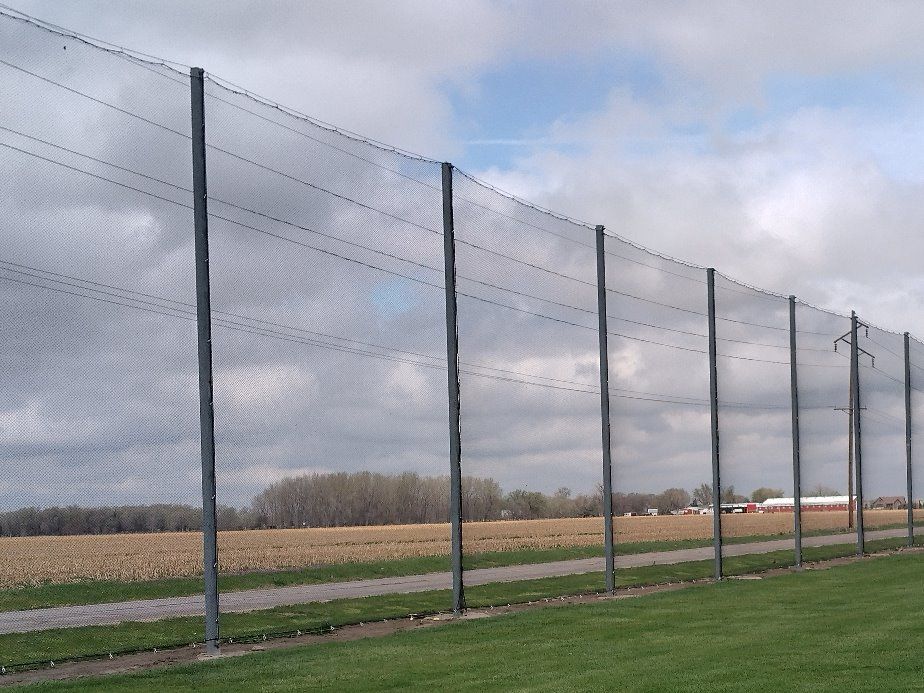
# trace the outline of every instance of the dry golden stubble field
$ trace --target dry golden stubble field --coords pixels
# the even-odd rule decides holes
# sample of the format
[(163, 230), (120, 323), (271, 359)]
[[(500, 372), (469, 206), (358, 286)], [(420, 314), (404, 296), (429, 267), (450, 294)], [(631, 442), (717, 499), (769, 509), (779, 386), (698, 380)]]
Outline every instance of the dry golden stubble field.
[[(147, 580), (201, 574), (201, 535), (192, 533), (181, 533), (51, 537), (0, 538), (0, 587), (106, 579), (122, 581)], [(224, 532), (219, 534), (219, 556), (222, 570), (233, 572), (256, 571), (449, 554), (450, 541), (448, 524), (412, 525)], [(572, 518), (564, 519), (465, 523), (464, 544), (466, 553), (602, 545), (602, 518)], [(616, 542), (660, 541), (710, 538), (712, 530), (712, 516), (616, 517)], [(723, 532), (727, 537), (792, 533), (791, 513), (724, 515)], [(846, 512), (807, 512), (802, 514), (804, 531), (845, 528)], [(866, 511), (867, 528), (903, 523), (905, 511)], [(915, 511), (916, 518), (924, 519), (924, 511)]]

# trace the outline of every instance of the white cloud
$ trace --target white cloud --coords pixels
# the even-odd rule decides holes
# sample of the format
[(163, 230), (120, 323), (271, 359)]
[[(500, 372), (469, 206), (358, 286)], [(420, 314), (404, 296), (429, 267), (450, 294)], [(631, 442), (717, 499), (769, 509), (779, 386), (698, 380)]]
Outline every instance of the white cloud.
[[(651, 63), (660, 81), (648, 96), (616, 83), (602, 109), (563, 118), (528, 136), (528, 155), (478, 173), (500, 187), (650, 246), (759, 285), (842, 309), (851, 307), (888, 326), (924, 334), (921, 317), (921, 169), (908, 152), (923, 136), (912, 112), (920, 100), (920, 4), (785, 3), (759, 8), (737, 4), (568, 3), (352, 3), (275, 5), (273, 12), (249, 3), (30, 3), (23, 10), (140, 49), (197, 64), (290, 106), (400, 146), (447, 158), (462, 150), (446, 85), (477, 95), (481, 76), (510, 62), (576, 54), (600, 61), (618, 51)], [(222, 475), (233, 503), (286, 473), (332, 469), (446, 473), (445, 373), (275, 342), (215, 330)], [(108, 321), (78, 301), (34, 300), (9, 290), (5, 304), (25, 333), (3, 362), (16, 376), (0, 412), (21, 412), (26, 394), (43, 394), (60, 427), (87, 418), (112, 424), (93, 450), (35, 450), (38, 466), (95, 465), (109, 476), (134, 459), (126, 493), (195, 467), (195, 401), (189, 325), (173, 329), (123, 316)], [(382, 277), (286, 246), (264, 244), (237, 228), (213, 226), (213, 301), (220, 306), (262, 319), (437, 355), (444, 347), (441, 295), (409, 290), (407, 314), (382, 315), (369, 297), (382, 287)], [(191, 299), (188, 213), (172, 215), (137, 199), (4, 160), (15, 174), (16, 213), (24, 216), (9, 245), (26, 260), (106, 281), (107, 270), (147, 291)], [(468, 379), (462, 383), (465, 472), (493, 475), (506, 486), (591, 488), (599, 478), (597, 398)], [(627, 488), (654, 490), (708, 480), (708, 410), (632, 400), (616, 401), (617, 467)], [(263, 173), (212, 159), (213, 192), (359, 242), (371, 242), (439, 267), (439, 247), (392, 222)], [(460, 306), (463, 360), (595, 382), (596, 335), (469, 303)], [(225, 112), (224, 130), (232, 144), (317, 182), (436, 227), (439, 223), (438, 192), (406, 187), (269, 128), (247, 132)], [(62, 97), (60, 112), (22, 117), (22, 125), (50, 132), (71, 144), (189, 184), (185, 140), (179, 154), (134, 137), (140, 131), (87, 110), (74, 128), (61, 126), (76, 112)], [(775, 112), (763, 85), (775, 74), (836, 77), (887, 73), (906, 100), (907, 113), (818, 105)], [(613, 340), (614, 384), (627, 389), (705, 397), (706, 363), (701, 354)], [(786, 472), (787, 416), (744, 412), (722, 418), (727, 464), (740, 491), (759, 484), (760, 467)], [(591, 278), (594, 265), (572, 248), (470, 208), (458, 214), (459, 236)], [(593, 293), (462, 250), (459, 274), (594, 309)], [(626, 290), (702, 311), (703, 284), (642, 268), (615, 262), (613, 281)], [(722, 363), (722, 397), (766, 404), (786, 403), (785, 378)], [(704, 320), (613, 298), (613, 315), (702, 333)], [(96, 74), (101, 96), (130, 99), (134, 108), (162, 109), (158, 94), (119, 84), (119, 73)], [(843, 447), (839, 420), (815, 427), (816, 471)], [(760, 301), (720, 292), (720, 308), (745, 319), (777, 320)], [(843, 395), (841, 371), (808, 377), (820, 404)], [(482, 200), (569, 234), (578, 231), (469, 187)], [(741, 105), (758, 107), (758, 124), (729, 132), (722, 124)], [(701, 346), (696, 337), (619, 325), (648, 339)], [(579, 321), (586, 317), (521, 296), (513, 304)], [(55, 422), (10, 419), (35, 444)], [(311, 232), (247, 217), (250, 222), (313, 244)], [(57, 496), (91, 500), (93, 477)], [(188, 126), (186, 103), (160, 113)], [(756, 339), (755, 332), (723, 325), (723, 336)], [(162, 449), (138, 453), (132, 435)], [(723, 344), (726, 353), (747, 354), (750, 348)], [(782, 335), (764, 330), (759, 339), (778, 342)], [(44, 67), (64, 60), (49, 49)], [(66, 75), (93, 81), (93, 69)], [(754, 460), (752, 477), (740, 464)]]

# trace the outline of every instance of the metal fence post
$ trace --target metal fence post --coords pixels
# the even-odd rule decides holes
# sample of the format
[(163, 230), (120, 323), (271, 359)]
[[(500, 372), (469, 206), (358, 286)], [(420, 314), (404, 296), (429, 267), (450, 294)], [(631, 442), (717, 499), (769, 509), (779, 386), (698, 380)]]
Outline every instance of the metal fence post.
[(713, 268), (707, 268), (708, 311), (708, 330), (710, 378), (710, 400), (712, 455), (713, 497), (713, 516), (715, 579), (719, 581), (723, 577), (722, 554), (721, 513), (721, 494), (719, 448), (718, 401), (717, 370), (716, 326), (715, 299), (715, 281)]
[(796, 312), (796, 299), (792, 294), (789, 298), (790, 363), (791, 379), (792, 444), (793, 450), (793, 479), (794, 509), (795, 567), (799, 570), (802, 566), (801, 506), (800, 436), (799, 423), (799, 408), (797, 374)]
[(856, 312), (851, 311), (851, 365), (852, 412), (854, 439), (854, 450), (856, 485), (856, 495), (857, 553), (862, 556), (865, 552), (865, 536), (863, 504), (862, 461), (861, 428), (861, 413), (859, 363), (858, 324)]
[(216, 501), (212, 355), (209, 267), (204, 90), (204, 70), (195, 67), (190, 70), (191, 86), (191, 117), (195, 246), (198, 360), (203, 514), (202, 518), (205, 615), (205, 645), (207, 654), (219, 654), (219, 614)]
[(608, 349), (606, 303), (606, 285), (604, 235), (604, 226), (596, 225), (597, 290), (598, 302), (599, 364), (600, 370), (603, 476), (603, 501), (605, 557), (605, 588), (609, 593), (615, 592), (612, 471), (610, 418), (609, 409)]
[(448, 380), (450, 439), (450, 511), (453, 593), (453, 610), (457, 615), (465, 609), (463, 581), (462, 548), (461, 469), (460, 395), (459, 390), (456, 275), (452, 185), (453, 179), (453, 166), (449, 163), (442, 163), (442, 184), (445, 287)]
[(904, 384), (905, 406), (905, 433), (906, 455), (906, 502), (907, 514), (908, 546), (914, 546), (914, 533), (912, 501), (913, 497), (912, 456), (912, 438), (911, 393), (910, 338), (909, 332), (905, 332), (903, 336), (904, 346)]

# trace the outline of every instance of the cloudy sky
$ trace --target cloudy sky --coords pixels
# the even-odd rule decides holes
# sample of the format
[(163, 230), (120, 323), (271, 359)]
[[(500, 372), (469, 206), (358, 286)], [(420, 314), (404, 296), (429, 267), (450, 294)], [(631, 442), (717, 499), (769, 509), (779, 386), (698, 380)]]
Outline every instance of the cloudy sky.
[[(663, 3), (369, 2), (331, 3), (18, 2), (15, 8), (79, 32), (205, 70), (313, 117), (458, 167), (504, 190), (666, 254), (840, 312), (852, 310), (884, 328), (924, 335), (921, 295), (923, 143), (922, 7), (915, 3)], [(437, 366), (445, 341), (439, 274), (419, 265), (442, 266), (437, 186), (438, 168), (338, 138), (211, 84), (209, 133), (220, 152), (210, 152), (210, 194), (261, 214), (213, 203), (213, 283), (215, 308), (239, 316), (215, 330), (219, 449), (228, 502), (243, 503), (254, 490), (293, 470), (446, 470), (444, 373)], [(13, 384), (3, 401), (3, 505), (188, 500), (197, 496), (195, 366), (186, 348), (190, 321), (149, 314), (9, 281), (2, 298), (18, 339), (5, 357)], [(595, 304), (592, 232), (516, 205), (457, 175), (459, 255), (461, 350), (465, 472), (497, 477), (505, 487), (592, 489), (599, 479)], [(623, 397), (613, 401), (617, 487), (655, 491), (671, 485), (690, 487), (710, 477), (706, 370), (703, 270), (673, 264), (613, 239), (609, 256), (611, 332), (612, 379)], [(0, 160), (16, 191), (6, 215), (15, 232), (1, 260), (180, 301), (190, 301), (188, 211), (7, 148)], [(790, 490), (786, 304), (729, 284), (719, 289), (720, 397), (730, 403), (723, 420), (725, 478), (742, 492), (766, 484)], [(188, 204), (188, 193), (89, 161), (86, 154), (188, 187), (188, 142), (20, 71), (5, 66), (5, 143)], [(188, 107), (180, 73), (161, 75), (3, 18), (3, 60), (189, 134)], [(847, 381), (843, 357), (829, 352), (845, 321), (804, 309), (806, 415), (807, 481), (845, 490), (843, 459)], [(902, 492), (901, 391), (900, 338), (872, 331), (879, 372), (869, 375), (871, 493)], [(314, 244), (329, 254), (252, 233), (246, 226)], [(357, 355), (359, 340), (391, 349), (364, 348), (402, 360)], [(324, 348), (311, 348), (298, 328), (326, 335)], [(342, 240), (319, 240), (303, 228), (322, 229)], [(328, 252), (350, 255), (379, 269), (339, 260)], [(336, 153), (332, 142), (375, 163)], [(532, 386), (482, 376), (505, 374)], [(305, 180), (341, 197), (306, 189)], [(383, 258), (383, 251), (418, 263)]]

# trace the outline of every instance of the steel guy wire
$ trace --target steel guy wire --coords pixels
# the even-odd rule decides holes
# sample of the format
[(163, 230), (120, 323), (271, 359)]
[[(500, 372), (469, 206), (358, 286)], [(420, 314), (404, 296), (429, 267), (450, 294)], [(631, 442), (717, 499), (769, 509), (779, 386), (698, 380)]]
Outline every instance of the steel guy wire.
[(10, 6), (0, 3), (0, 7), (7, 12), (0, 11), (1, 15), (33, 25), (47, 32), (78, 40), (93, 48), (118, 56), (141, 61), (148, 64), (152, 64), (170, 69), (177, 73), (175, 66), (179, 66), (189, 70), (189, 65), (143, 52), (139, 50), (131, 49), (63, 27), (48, 21), (37, 18)]
[[(0, 8), (4, 8), (21, 16), (15, 16), (2, 11), (0, 14), (16, 20), (31, 24), (45, 31), (78, 40), (91, 47), (128, 60), (139, 66), (154, 65), (165, 67), (181, 75), (173, 66), (178, 65), (187, 70), (191, 67), (183, 63), (151, 55), (138, 50), (128, 49), (119, 45), (74, 31), (34, 17), (8, 6), (0, 4)], [(230, 92), (245, 96), (251, 100), (276, 109), (290, 116), (306, 121), (315, 126), (340, 135), (348, 139), (370, 145), (380, 150), (429, 163), (439, 163), (434, 160), (357, 134), (309, 116), (255, 94), (225, 79), (210, 74), (209, 79), (218, 86)], [(186, 82), (175, 80), (161, 73), (155, 73), (187, 86)]]

